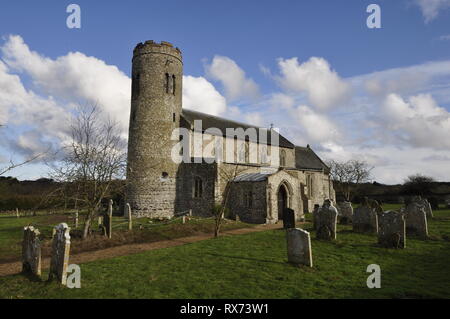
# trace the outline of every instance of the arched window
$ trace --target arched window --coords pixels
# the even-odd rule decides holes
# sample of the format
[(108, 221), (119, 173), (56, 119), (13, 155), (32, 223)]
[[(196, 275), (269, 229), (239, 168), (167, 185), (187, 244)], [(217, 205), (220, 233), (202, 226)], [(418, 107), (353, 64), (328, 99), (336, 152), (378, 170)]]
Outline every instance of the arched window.
[(280, 155), (280, 166), (285, 167), (286, 165), (286, 152), (285, 150), (281, 150)]
[(199, 177), (195, 177), (194, 182), (194, 198), (202, 198), (203, 188), (203, 183), (201, 178)]

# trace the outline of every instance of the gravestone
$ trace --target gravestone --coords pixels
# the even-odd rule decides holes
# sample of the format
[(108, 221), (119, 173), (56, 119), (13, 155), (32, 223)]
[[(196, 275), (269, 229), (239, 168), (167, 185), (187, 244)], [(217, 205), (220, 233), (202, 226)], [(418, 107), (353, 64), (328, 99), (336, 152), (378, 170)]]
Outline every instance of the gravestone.
[(40, 232), (32, 226), (28, 226), (24, 228), (22, 247), (22, 272), (29, 273), (37, 276), (41, 276), (41, 244), (39, 238)]
[(356, 208), (353, 215), (353, 219), (352, 223), (354, 232), (369, 233), (378, 233), (378, 215), (375, 209), (370, 206), (367, 200), (362, 203), (362, 205)]
[(405, 220), (403, 214), (395, 211), (387, 211), (380, 215), (379, 223), (378, 242), (381, 246), (388, 248), (406, 248), (406, 229)]
[(70, 228), (66, 223), (62, 223), (54, 227), (53, 232), (53, 237), (51, 257), (49, 277), (49, 281), (56, 277), (59, 283), (66, 286), (67, 274), (67, 269), (69, 261), (70, 245)]
[(289, 228), (286, 232), (287, 243), (288, 257), (288, 262), (296, 265), (300, 265), (302, 264), (311, 267), (313, 266), (312, 258), (311, 241), (309, 232), (298, 228)]
[(313, 229), (316, 230), (317, 230), (318, 220), (317, 222), (318, 218), (318, 212), (320, 208), (320, 205), (316, 204), (314, 205), (313, 216)]
[(405, 208), (403, 212), (405, 219), (406, 227), (406, 231), (408, 235), (412, 235), (417, 236), (423, 238), (428, 238), (428, 233), (426, 213), (423, 206), (419, 205), (413, 201)]
[(132, 216), (131, 207), (129, 203), (127, 203), (126, 206), (126, 211), (128, 222), (128, 230), (132, 230)]
[(344, 202), (338, 203), (339, 222), (342, 224), (348, 224), (352, 222), (353, 216), (353, 208), (351, 202), (346, 201)]
[(283, 208), (283, 228), (287, 229), (291, 228), (295, 228), (295, 211), (289, 208), (285, 208), (284, 210)]
[(105, 213), (103, 217), (102, 230), (103, 228), (104, 235), (111, 239), (112, 235), (112, 217), (109, 213)]
[(20, 216), (18, 208), (16, 208), (16, 217), (19, 218)]
[(332, 205), (330, 200), (325, 200), (323, 206), (318, 210), (317, 226), (316, 237), (319, 239), (328, 240), (332, 240), (336, 239), (337, 216), (338, 214), (337, 209)]
[(421, 196), (414, 196), (408, 204), (412, 203), (416, 203), (418, 205), (422, 206), (425, 211), (427, 219), (428, 218), (432, 218), (433, 216), (433, 214), (431, 206), (427, 199), (422, 199)]

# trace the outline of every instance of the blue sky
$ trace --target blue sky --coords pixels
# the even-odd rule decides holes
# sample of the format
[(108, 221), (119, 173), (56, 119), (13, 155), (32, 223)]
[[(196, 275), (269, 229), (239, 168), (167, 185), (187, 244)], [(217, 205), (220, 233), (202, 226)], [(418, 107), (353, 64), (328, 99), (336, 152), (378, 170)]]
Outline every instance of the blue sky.
[[(65, 88), (52, 74), (80, 62), (79, 70), (89, 60), (96, 71), (94, 85), (103, 81), (101, 75), (118, 80), (103, 89), (106, 101), (112, 100), (104, 109), (121, 118), (129, 112), (126, 98), (132, 51), (137, 43), (148, 39), (170, 41), (183, 51), (187, 107), (264, 126), (273, 122), (297, 144), (311, 143), (323, 158), (345, 159), (359, 156), (375, 165), (374, 180), (390, 183), (401, 182), (407, 175), (418, 172), (431, 175), (440, 180), (450, 180), (450, 172), (442, 175), (441, 171), (449, 167), (450, 153), (448, 145), (450, 96), (449, 86), (450, 18), (450, 0), (420, 0), (372, 1), (355, 0), (285, 1), (93, 1), (2, 1), (0, 9), (0, 61), (4, 63), (4, 81), (11, 81), (13, 75), (20, 77), (18, 85), (41, 99), (33, 109), (69, 111), (74, 102), (93, 98), (79, 83), (84, 82), (88, 76), (77, 78), (75, 72)], [(64, 132), (56, 127), (58, 119), (49, 120), (49, 128), (26, 119), (20, 104), (13, 101), (19, 89), (10, 89), (0, 93), (0, 106), (7, 115), (3, 115), (8, 124), (7, 141), (0, 146), (0, 161), (13, 157), (19, 160), (40, 149), (30, 144), (46, 144), (49, 140), (63, 139)], [(81, 6), (82, 28), (78, 30), (66, 28), (66, 8), (71, 2)], [(380, 4), (382, 29), (368, 29), (366, 7), (372, 3)], [(36, 163), (9, 173), (23, 178), (34, 178), (45, 174), (44, 166)], [(233, 86), (233, 81), (246, 88), (244, 92)], [(69, 52), (78, 52), (81, 56), (69, 57)], [(32, 52), (37, 60), (30, 67)], [(47, 128), (57, 132), (50, 137)], [(123, 90), (118, 98), (113, 95)]]

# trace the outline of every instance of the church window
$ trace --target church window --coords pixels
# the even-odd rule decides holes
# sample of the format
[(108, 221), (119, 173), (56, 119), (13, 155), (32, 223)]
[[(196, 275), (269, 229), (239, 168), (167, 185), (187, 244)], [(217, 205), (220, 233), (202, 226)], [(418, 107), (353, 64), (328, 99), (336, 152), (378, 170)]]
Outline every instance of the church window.
[(176, 115), (177, 114), (173, 113), (173, 122), (176, 122)]
[(285, 165), (286, 167), (286, 152), (285, 150), (281, 150), (280, 155), (280, 166), (284, 167)]
[(194, 198), (200, 198), (202, 197), (203, 189), (203, 182), (201, 178), (197, 177), (194, 180)]
[(249, 157), (249, 141), (246, 141), (245, 144), (245, 159), (244, 159), (246, 163), (249, 163), (250, 162)]
[(253, 195), (252, 191), (249, 191), (244, 194), (244, 203), (245, 207), (250, 208), (252, 208), (253, 200)]

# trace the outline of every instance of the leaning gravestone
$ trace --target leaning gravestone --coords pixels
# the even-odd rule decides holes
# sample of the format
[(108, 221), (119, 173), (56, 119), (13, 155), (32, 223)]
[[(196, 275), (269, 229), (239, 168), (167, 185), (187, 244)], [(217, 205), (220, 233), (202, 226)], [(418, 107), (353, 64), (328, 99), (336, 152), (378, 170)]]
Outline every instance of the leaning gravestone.
[(352, 223), (353, 215), (353, 208), (350, 202), (345, 201), (345, 202), (338, 203), (339, 221), (340, 223), (345, 224), (349, 224), (351, 221)]
[(354, 232), (358, 232), (365, 233), (365, 232), (372, 233), (378, 233), (378, 217), (377, 212), (373, 208), (369, 206), (369, 204), (366, 200), (360, 207), (356, 208), (353, 215), (353, 219), (352, 223)]
[(337, 221), (337, 217), (338, 213), (336, 208), (331, 205), (331, 200), (325, 200), (323, 205), (318, 212), (316, 237), (319, 239), (328, 240), (332, 240), (336, 239)]
[(405, 208), (403, 212), (405, 219), (406, 227), (406, 231), (408, 235), (414, 235), (423, 238), (427, 238), (428, 236), (427, 222), (426, 213), (423, 207), (414, 202), (412, 202)]
[(378, 242), (381, 246), (388, 248), (406, 248), (406, 231), (405, 220), (403, 214), (395, 211), (387, 211), (380, 215), (379, 223)]
[(318, 212), (320, 208), (320, 205), (316, 204), (314, 205), (313, 216), (313, 229), (316, 230), (317, 230), (318, 220)]
[(290, 228), (286, 230), (288, 257), (288, 262), (297, 265), (303, 264), (311, 267), (313, 266), (312, 259), (311, 241), (309, 232), (298, 228)]
[(49, 277), (49, 281), (56, 277), (59, 283), (66, 285), (67, 277), (67, 269), (69, 260), (70, 244), (70, 229), (66, 223), (62, 223), (53, 228), (53, 237), (51, 259)]
[(41, 276), (41, 246), (39, 238), (40, 232), (32, 226), (28, 226), (24, 228), (24, 234), (22, 245), (22, 271), (26, 273), (30, 273), (37, 276)]
[(291, 228), (295, 228), (295, 211), (289, 208), (285, 208), (283, 211), (283, 228), (287, 229)]

